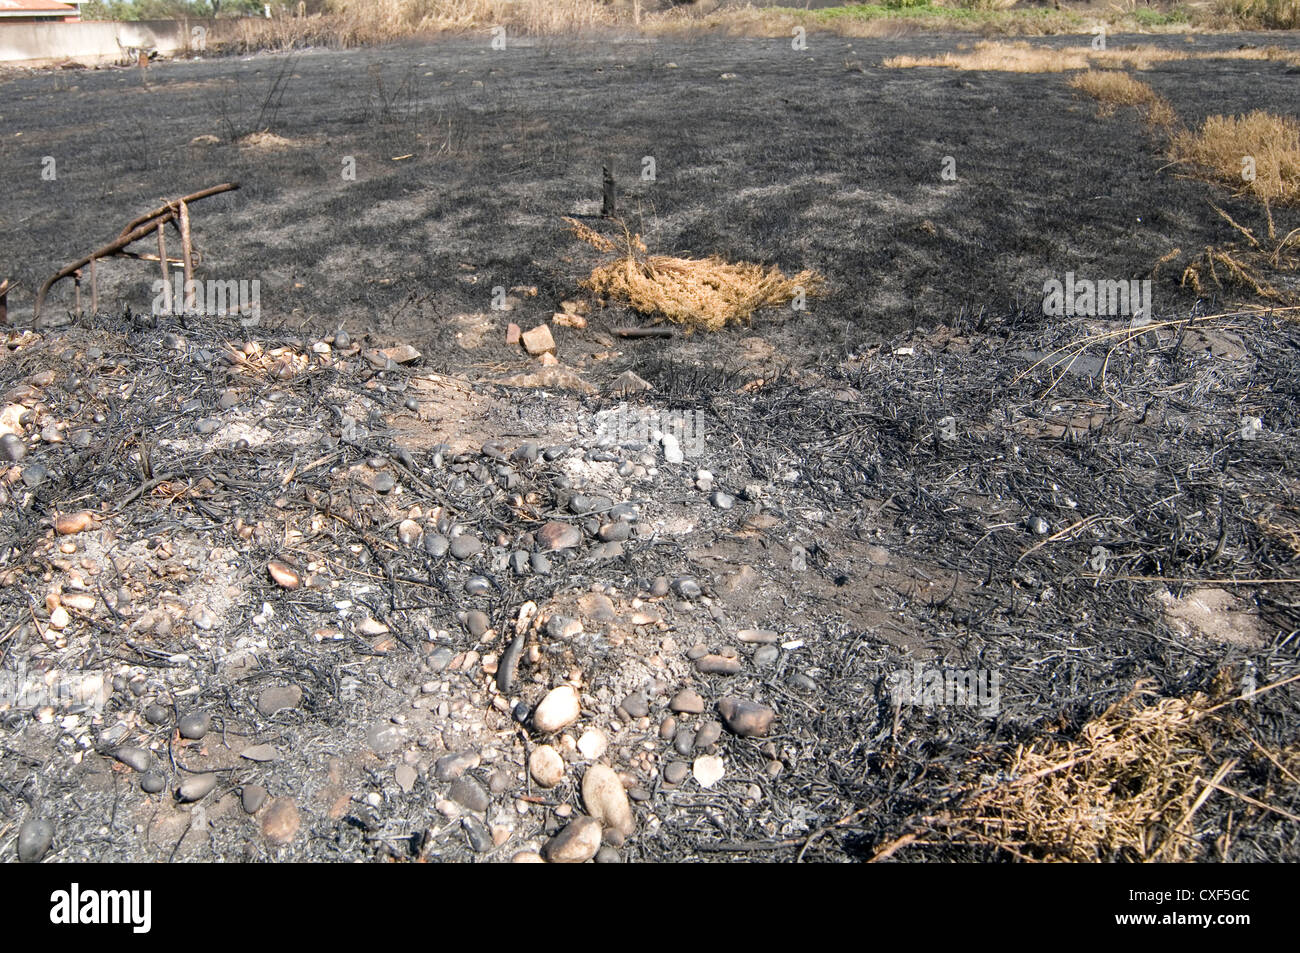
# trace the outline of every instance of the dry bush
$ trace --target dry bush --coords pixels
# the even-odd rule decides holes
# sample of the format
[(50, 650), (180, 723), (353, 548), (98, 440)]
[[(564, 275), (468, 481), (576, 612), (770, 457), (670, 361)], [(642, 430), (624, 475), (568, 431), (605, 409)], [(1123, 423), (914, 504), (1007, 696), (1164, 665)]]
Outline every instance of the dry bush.
[(1238, 761), (1223, 754), (1225, 732), (1207, 697), (1198, 693), (1189, 699), (1155, 698), (1148, 684), (1142, 684), (1083, 727), (1072, 740), (1053, 733), (1015, 749), (1002, 770), (1009, 779), (971, 793), (954, 811), (932, 820), (952, 838), (993, 845), (1023, 860), (1089, 862), (1119, 859), (1138, 861), (1189, 861), (1201, 854), (1201, 844), (1190, 835), (1193, 816)]
[(1259, 298), (1285, 305), (1293, 305), (1300, 301), (1300, 290), (1296, 290), (1294, 277), (1300, 270), (1300, 228), (1293, 229), (1279, 239), (1271, 210), (1265, 202), (1264, 211), (1266, 220), (1263, 237), (1257, 236), (1254, 230), (1239, 223), (1217, 206), (1211, 206), (1241, 237), (1238, 241), (1217, 246), (1207, 246), (1198, 258), (1184, 268), (1181, 283), (1184, 287), (1191, 287), (1199, 296), (1210, 282), (1220, 289), (1242, 289)]
[(1294, 29), (1300, 28), (1300, 0), (1218, 0), (1215, 4), (1216, 12), (1235, 28)]
[[(1210, 116), (1199, 130), (1187, 131), (1175, 136), (1171, 144), (1170, 158), (1188, 167), (1200, 177), (1227, 186), (1238, 194), (1249, 194), (1267, 204), (1290, 205), (1300, 204), (1300, 122), (1293, 117), (1276, 115), (1258, 110), (1243, 116)], [(1248, 181), (1243, 178), (1243, 157), (1254, 159), (1254, 179)]]
[(615, 259), (599, 266), (581, 284), (593, 292), (622, 300), (643, 314), (662, 316), (689, 329), (718, 330), (730, 324), (749, 324), (758, 308), (790, 302), (800, 290), (809, 295), (819, 293), (823, 279), (811, 270), (787, 278), (778, 268), (744, 262), (732, 263), (716, 257), (689, 259), (649, 254), (639, 235), (632, 235), (625, 227), (620, 242), (612, 240), (574, 219), (566, 218), (575, 236), (598, 250), (616, 255)]
[(1170, 103), (1158, 94), (1148, 85), (1121, 71), (1101, 71), (1089, 70), (1074, 77), (1069, 82), (1070, 86), (1092, 97), (1102, 104), (1101, 114), (1105, 115), (1113, 111), (1116, 106), (1132, 106), (1139, 109), (1148, 123), (1159, 128), (1172, 128), (1178, 119)]
[(935, 56), (899, 56), (886, 59), (882, 66), (894, 68), (925, 67), (947, 67), (955, 69), (1037, 73), (1063, 72), (1101, 67), (1146, 70), (1158, 63), (1176, 61), (1222, 59), (1275, 60), (1295, 65), (1300, 55), (1278, 47), (1198, 52), (1169, 49), (1147, 44), (1093, 51), (1090, 47), (1052, 48), (1023, 42), (981, 41), (970, 51), (945, 53)]
[(891, 68), (901, 68), (935, 66), (966, 70), (981, 70), (1032, 73), (1062, 72), (1089, 68), (1088, 50), (1083, 48), (1058, 50), (1031, 45), (1025, 42), (1010, 43), (991, 41), (980, 41), (972, 51), (940, 54), (928, 57), (900, 56), (885, 59), (882, 65)]

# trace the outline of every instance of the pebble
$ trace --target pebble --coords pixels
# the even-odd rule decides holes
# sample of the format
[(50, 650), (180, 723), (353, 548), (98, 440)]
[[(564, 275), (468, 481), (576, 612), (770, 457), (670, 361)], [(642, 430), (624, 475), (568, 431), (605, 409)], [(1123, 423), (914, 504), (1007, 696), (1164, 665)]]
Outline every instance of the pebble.
[(548, 522), (535, 534), (539, 549), (550, 551), (557, 551), (577, 547), (581, 542), (581, 531), (575, 526), (571, 524), (558, 522)]
[(714, 491), (710, 497), (710, 501), (714, 507), (724, 510), (731, 509), (734, 505), (735, 499), (730, 495), (721, 491)]
[(718, 702), (718, 709), (728, 729), (738, 735), (745, 737), (756, 737), (766, 735), (775, 716), (775, 710), (748, 700), (727, 696)]
[(60, 631), (68, 627), (71, 621), (70, 615), (62, 605), (54, 607), (56, 608), (50, 613), (49, 622), (50, 627)]
[(725, 776), (725, 766), (722, 758), (716, 755), (705, 754), (695, 759), (692, 769), (693, 775), (702, 788), (710, 788), (717, 784)]
[(670, 700), (669, 707), (673, 712), (684, 714), (698, 714), (703, 712), (705, 708), (704, 700), (698, 693), (691, 689), (682, 689)]
[(718, 654), (709, 654), (696, 660), (695, 665), (698, 671), (705, 674), (734, 675), (740, 673), (742, 666), (738, 659), (725, 657)]
[(429, 534), (424, 537), (424, 550), (432, 557), (439, 558), (446, 555), (450, 547), (450, 541), (445, 535), (436, 534)]
[(680, 464), (684, 462), (685, 457), (679, 442), (676, 437), (670, 434), (663, 434), (661, 438), (661, 445), (665, 461), (669, 463)]
[(675, 761), (668, 764), (664, 770), (664, 779), (666, 783), (673, 784), (679, 784), (685, 779), (690, 770), (689, 764), (681, 761)]
[(513, 855), (510, 862), (513, 864), (526, 864), (531, 863), (536, 864), (545, 862), (541, 855), (533, 851), (520, 851)]
[(533, 714), (533, 724), (537, 730), (546, 733), (558, 731), (577, 721), (581, 713), (580, 701), (577, 692), (572, 686), (563, 685), (551, 690), (538, 705)]
[(689, 727), (684, 725), (679, 727), (674, 738), (674, 749), (683, 756), (688, 755), (693, 751), (696, 732)]
[(661, 739), (666, 741), (674, 737), (677, 729), (677, 719), (670, 715), (664, 718), (660, 724), (658, 732)]
[(484, 547), (482, 541), (476, 536), (466, 534), (457, 537), (450, 542), (450, 553), (454, 558), (462, 560), (467, 559), (482, 552)]
[(695, 736), (694, 741), (695, 747), (705, 749), (709, 748), (720, 740), (722, 732), (722, 726), (717, 721), (708, 721), (701, 726)]
[(255, 814), (266, 803), (268, 796), (268, 791), (263, 785), (255, 783), (244, 785), (241, 791), (241, 807), (248, 814)]
[(549, 559), (545, 554), (538, 552), (530, 555), (530, 563), (532, 571), (540, 575), (546, 575), (550, 573), (552, 567)]
[(303, 693), (301, 688), (295, 684), (285, 686), (273, 686), (265, 689), (260, 693), (256, 704), (259, 711), (265, 717), (273, 716), (282, 710), (297, 708), (302, 699)]
[(377, 722), (368, 729), (365, 736), (367, 744), (376, 754), (383, 755), (391, 754), (401, 747), (403, 737), (399, 727), (388, 722)]
[(409, 519), (405, 519), (399, 524), (398, 531), (398, 539), (401, 545), (408, 548), (413, 548), (420, 543), (423, 533), (421, 526), (413, 520)]
[(275, 583), (286, 590), (293, 590), (298, 588), (301, 582), (300, 574), (292, 567), (280, 560), (270, 560), (267, 565), (268, 573)]
[(282, 797), (274, 800), (267, 809), (262, 819), (261, 826), (263, 836), (273, 845), (284, 846), (292, 842), (299, 830), (301, 822), (299, 811), (296, 804), (291, 798)]
[(402, 764), (395, 769), (394, 775), (394, 779), (400, 789), (405, 793), (409, 793), (413, 788), (418, 776), (415, 768), (410, 765)]
[(1043, 517), (1035, 515), (1028, 520), (1030, 530), (1037, 535), (1046, 535), (1049, 531), (1050, 527), (1047, 521)]
[(816, 681), (806, 674), (801, 672), (796, 672), (789, 675), (787, 681), (792, 687), (805, 692), (813, 692), (817, 691), (819, 687)]
[(135, 747), (120, 747), (113, 751), (113, 757), (120, 762), (138, 772), (145, 772), (151, 764), (151, 758), (149, 752), (143, 748)]
[(582, 863), (593, 858), (601, 846), (601, 823), (592, 817), (579, 817), (570, 823), (544, 845), (541, 852), (544, 859), (552, 863)]
[(483, 853), (492, 849), (494, 845), (492, 834), (480, 820), (471, 816), (461, 818), (461, 825), (473, 850), (478, 853)]
[(49, 850), (54, 836), (54, 828), (51, 822), (42, 818), (29, 818), (19, 828), (17, 848), (18, 860), (23, 863), (34, 863), (40, 861)]
[(140, 784), (141, 790), (149, 794), (157, 794), (164, 790), (167, 781), (161, 773), (154, 771), (149, 771), (142, 776)]
[(210, 728), (210, 719), (207, 714), (198, 712), (185, 715), (178, 722), (177, 729), (182, 737), (191, 740), (200, 740), (206, 735)]
[(623, 521), (611, 522), (601, 526), (598, 532), (599, 538), (605, 542), (621, 542), (629, 539), (631, 531), (630, 523)]
[(451, 784), (448, 794), (450, 798), (469, 810), (481, 813), (486, 811), (492, 802), (489, 793), (479, 782), (468, 776), (464, 775)]
[(381, 471), (374, 473), (370, 480), (371, 487), (377, 492), (382, 493), (390, 493), (396, 486), (396, 479), (392, 474), (386, 471)]
[(780, 655), (780, 650), (774, 645), (765, 645), (759, 647), (755, 652), (753, 658), (754, 664), (759, 667), (766, 667), (775, 664)]
[(753, 629), (742, 629), (737, 632), (736, 637), (739, 641), (746, 643), (773, 644), (777, 641), (779, 637), (777, 632), (771, 630)]
[(649, 713), (649, 706), (648, 701), (643, 693), (635, 692), (626, 696), (620, 703), (620, 707), (631, 716), (635, 718), (646, 717)]
[(682, 598), (690, 600), (696, 599), (700, 596), (702, 591), (697, 581), (689, 577), (681, 577), (674, 581), (673, 587)]
[(177, 799), (183, 802), (192, 802), (200, 800), (208, 794), (217, 786), (217, 775), (213, 773), (203, 773), (205, 774), (188, 775), (180, 784), (176, 792)]
[(23, 459), (27, 450), (26, 446), (22, 439), (14, 434), (4, 434), (0, 439), (0, 460), (7, 462), (17, 462)]
[(144, 715), (147, 722), (154, 725), (161, 725), (167, 722), (171, 716), (171, 709), (166, 706), (156, 703), (148, 706), (145, 710)]
[(58, 535), (76, 535), (94, 526), (94, 517), (92, 513), (83, 510), (76, 513), (60, 515), (54, 521), (54, 527)]
[(446, 755), (436, 760), (434, 768), (434, 776), (440, 781), (453, 781), (461, 777), (465, 772), (478, 766), (482, 760), (477, 750), (467, 750)]
[(467, 594), (473, 596), (488, 594), (492, 589), (492, 583), (485, 577), (478, 574), (467, 579), (464, 585), (464, 589)]
[(556, 750), (550, 745), (541, 745), (534, 749), (529, 758), (529, 772), (534, 781), (544, 788), (552, 788), (559, 784), (564, 778), (565, 766), (562, 758)]
[(466, 628), (470, 635), (476, 638), (480, 638), (490, 629), (490, 620), (486, 613), (480, 610), (472, 610), (466, 614), (465, 623)]
[(604, 732), (597, 728), (591, 728), (584, 732), (578, 741), (578, 751), (588, 760), (596, 760), (603, 756), (608, 748), (608, 739)]
[(583, 633), (583, 627), (580, 621), (571, 617), (560, 615), (553, 615), (547, 620), (546, 631), (548, 636), (555, 639), (566, 640), (575, 638)]
[(264, 763), (278, 760), (279, 752), (273, 745), (264, 743), (247, 747), (242, 751), (240, 756), (245, 759), (260, 763)]
[(657, 598), (661, 598), (669, 593), (670, 584), (666, 577), (658, 576), (652, 582), (650, 588), (650, 596)]

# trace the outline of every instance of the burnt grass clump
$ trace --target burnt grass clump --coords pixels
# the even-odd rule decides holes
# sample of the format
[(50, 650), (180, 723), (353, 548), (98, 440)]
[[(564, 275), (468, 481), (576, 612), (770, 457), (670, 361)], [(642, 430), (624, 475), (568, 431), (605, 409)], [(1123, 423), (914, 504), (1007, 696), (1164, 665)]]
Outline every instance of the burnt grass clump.
[[(23, 291), (11, 295), (0, 384), (24, 453), (5, 463), (0, 522), (0, 673), (84, 689), (70, 705), (10, 704), (0, 712), (0, 850), (10, 854), (25, 818), (52, 819), (56, 860), (476, 860), (536, 849), (583, 808), (577, 755), (559, 787), (537, 788), (524, 765), (544, 736), (527, 719), (551, 684), (580, 683), (584, 725), (601, 726), (632, 795), (638, 830), (617, 849), (624, 860), (1057, 860), (1061, 845), (954, 822), (1008, 781), (1016, 747), (1074, 738), (1140, 684), (1166, 699), (1209, 698), (1204, 777), (1233, 764), (1188, 822), (1184, 857), (1206, 861), (1296, 859), (1300, 484), (1296, 313), (1203, 298), (1158, 272), (1150, 318), (1045, 318), (1040, 293), (1045, 277), (1141, 278), (1174, 245), (1203, 248), (1226, 235), (1206, 185), (1168, 173), (1135, 117), (1099, 119), (1058, 77), (876, 68), (884, 54), (945, 50), (951, 37), (884, 40), (827, 38), (801, 59), (783, 41), (527, 42), (505, 57), (472, 42), (178, 63), (152, 70), (34, 73), (0, 79), (22, 135), (0, 141), (0, 171), (9, 185), (0, 257)], [(763, 310), (748, 328), (632, 340), (614, 333), (645, 318), (593, 298), (583, 328), (554, 327), (560, 361), (590, 388), (503, 385), (538, 364), (504, 342), (507, 323), (545, 324), (597, 262), (561, 221), (600, 211), (600, 167), (614, 162), (621, 212), (657, 251), (818, 270), (830, 286), (806, 311)], [(151, 314), (148, 265), (101, 262), (98, 314), (76, 313), (65, 283), (33, 323), (30, 290), (161, 198), (235, 179), (242, 189), (195, 207), (201, 276), (261, 281), (261, 322)], [(676, 740), (658, 736), (668, 698), (684, 686), (702, 694), (705, 723), (725, 696), (757, 700), (778, 713), (770, 737), (721, 736), (722, 783), (666, 782)], [(1141, 74), (1184, 115), (1288, 107), (1292, 81), (1281, 63), (1232, 61), (1217, 67), (1172, 61)], [(998, 675), (994, 709), (900, 701), (894, 680), (915, 666)], [(649, 437), (608, 439), (609, 422), (668, 411), (693, 415), (704, 447), (677, 464)], [(474, 752), (465, 776), (492, 794), (488, 811), (456, 808), (443, 758)], [(580, 544), (520, 571), (548, 522), (578, 528)], [(291, 832), (244, 807), (256, 787), (293, 807)], [(516, 681), (503, 689), (495, 671), (519, 624), (529, 634)], [(165, 786), (148, 794), (117, 752), (140, 746)], [(703, 674), (686, 651), (733, 649), (737, 675)], [(615, 547), (595, 529), (622, 503), (634, 530)], [(172, 794), (189, 777), (213, 774), (216, 790), (195, 806)], [(483, 551), (453, 560), (432, 539), (476, 536)], [(657, 578), (697, 580), (703, 595), (655, 594)], [(608, 385), (630, 369), (654, 389), (615, 397)], [(779, 652), (736, 639), (746, 627), (779, 632)], [(192, 711), (212, 721), (199, 740), (176, 730)], [(555, 615), (584, 621), (578, 638), (550, 634)], [(637, 691), (651, 699), (646, 721), (620, 707)], [(1106, 847), (1091, 860), (1144, 860), (1130, 848)], [(695, 471), (707, 468), (729, 504), (714, 503)], [(60, 156), (58, 180), (41, 181), (39, 156)], [(421, 353), (393, 361), (376, 350), (400, 342)], [(958, 182), (939, 180), (943, 156), (956, 156)], [(65, 534), (58, 520), (81, 512), (87, 527)], [(642, 156), (656, 157), (656, 181), (639, 180)]]

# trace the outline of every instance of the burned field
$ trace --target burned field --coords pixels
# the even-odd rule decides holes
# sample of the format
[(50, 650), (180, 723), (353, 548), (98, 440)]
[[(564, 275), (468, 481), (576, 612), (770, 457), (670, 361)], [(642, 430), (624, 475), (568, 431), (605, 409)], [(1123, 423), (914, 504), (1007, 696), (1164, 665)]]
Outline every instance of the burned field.
[[(1296, 311), (1156, 264), (1241, 237), (1217, 208), (1259, 233), (1264, 214), (1248, 200), (1172, 170), (1138, 114), (1104, 114), (1058, 75), (881, 67), (884, 57), (952, 50), (953, 37), (813, 38), (803, 55), (778, 40), (536, 41), (502, 53), (463, 40), (417, 48), (176, 63), (152, 69), (2, 75), (4, 217), (1, 276), (16, 279), (0, 370), (5, 460), (0, 527), (0, 852), (57, 860), (873, 860), (1277, 860), (1297, 858), (1297, 584), (1300, 556)], [(620, 218), (651, 252), (814, 271), (823, 282), (804, 308), (766, 306), (749, 325), (685, 334), (582, 286), (604, 260), (563, 219), (624, 235), (600, 218), (602, 165), (615, 174)], [(164, 199), (235, 180), (241, 187), (192, 206), (198, 278), (260, 282), (260, 315), (164, 315), (153, 307), (157, 262), (103, 259), (78, 308), (65, 281), (34, 320), (31, 297), (43, 281)], [(1284, 60), (1163, 61), (1139, 73), (1191, 125), (1213, 113), (1292, 110), (1296, 76)], [(1151, 280), (1149, 313), (1047, 317), (1041, 307), (1045, 280)], [(1274, 37), (1163, 39), (1168, 47), (1228, 50)], [(510, 325), (551, 331), (532, 356), (508, 339)], [(672, 336), (620, 337), (647, 325)]]

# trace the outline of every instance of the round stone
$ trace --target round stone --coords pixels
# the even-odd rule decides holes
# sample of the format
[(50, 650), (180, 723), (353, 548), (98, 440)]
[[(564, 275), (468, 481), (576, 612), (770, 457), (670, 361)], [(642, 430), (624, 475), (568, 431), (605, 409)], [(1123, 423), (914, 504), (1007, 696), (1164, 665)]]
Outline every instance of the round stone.
[(553, 788), (563, 780), (565, 767), (562, 757), (551, 745), (541, 745), (534, 749), (529, 758), (529, 772), (535, 782), (544, 788)]
[(580, 701), (576, 689), (568, 685), (562, 685), (550, 691), (538, 705), (533, 714), (533, 724), (537, 730), (546, 733), (556, 732), (578, 720), (581, 713)]
[(160, 793), (164, 790), (166, 783), (164, 776), (160, 773), (155, 771), (149, 771), (142, 776), (140, 786), (145, 793), (154, 794)]
[(210, 727), (210, 717), (204, 713), (192, 713), (182, 717), (178, 723), (178, 730), (182, 737), (191, 740), (200, 740), (206, 735)]
[(17, 848), (18, 860), (24, 863), (35, 863), (42, 859), (50, 848), (54, 834), (54, 828), (51, 822), (42, 818), (29, 818), (19, 829)]
[(483, 542), (475, 536), (467, 534), (456, 537), (450, 544), (450, 553), (454, 558), (463, 560), (478, 554), (483, 550)]

